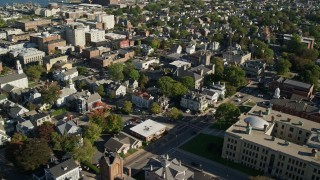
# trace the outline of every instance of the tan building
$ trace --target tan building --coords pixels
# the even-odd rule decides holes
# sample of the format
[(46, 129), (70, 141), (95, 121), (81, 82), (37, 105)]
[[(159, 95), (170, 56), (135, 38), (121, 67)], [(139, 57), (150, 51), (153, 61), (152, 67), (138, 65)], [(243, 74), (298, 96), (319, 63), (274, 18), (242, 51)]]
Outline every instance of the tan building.
[(101, 180), (133, 180), (135, 179), (131, 177), (131, 169), (128, 169), (127, 173), (124, 172), (124, 166), (123, 168), (124, 163), (123, 159), (115, 152), (116, 153), (105, 153), (101, 158), (99, 161), (100, 168), (100, 172)]
[(28, 41), (30, 40), (30, 36), (34, 35), (36, 33), (25, 33), (23, 34), (19, 34), (15, 35), (17, 34), (8, 35), (8, 41), (13, 42), (24, 41)]
[(123, 63), (127, 61), (134, 56), (134, 51), (132, 50), (119, 50), (117, 51), (113, 51), (102, 54), (100, 56), (92, 57), (90, 63), (90, 65), (97, 68), (106, 67), (110, 66), (112, 64), (119, 63)]
[(130, 129), (131, 133), (135, 136), (139, 138), (144, 141), (148, 142), (155, 138), (158, 138), (162, 136), (166, 129), (166, 126), (160, 123), (154, 121), (150, 119), (147, 120), (131, 128)]
[(38, 26), (45, 25), (47, 25), (51, 24), (51, 19), (32, 19), (34, 20), (19, 21), (17, 22), (17, 26), (23, 30), (23, 31), (36, 30), (37, 30)]
[(315, 180), (320, 178), (320, 153), (317, 151), (320, 147), (320, 124), (298, 117), (260, 107), (255, 107), (246, 115), (241, 115), (239, 121), (226, 130), (224, 141), (222, 156), (224, 158), (258, 170), (263, 172), (278, 179), (296, 179)]
[(63, 56), (57, 55), (48, 55), (50, 56), (45, 56), (43, 59), (43, 63), (46, 70), (48, 72), (50, 71), (52, 67), (58, 67), (66, 69), (70, 69), (72, 68), (72, 64), (70, 63), (68, 63), (68, 56), (64, 55)]

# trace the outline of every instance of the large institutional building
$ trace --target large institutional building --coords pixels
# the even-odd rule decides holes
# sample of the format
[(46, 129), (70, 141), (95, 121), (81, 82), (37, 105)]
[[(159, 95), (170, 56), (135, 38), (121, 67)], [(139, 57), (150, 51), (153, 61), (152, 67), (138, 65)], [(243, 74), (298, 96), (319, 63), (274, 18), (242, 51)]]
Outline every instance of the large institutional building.
[(320, 149), (320, 124), (298, 117), (282, 113), (278, 111), (271, 110), (270, 108), (254, 107), (249, 113), (240, 116), (240, 120), (226, 130), (224, 141), (222, 156), (224, 158), (243, 165), (256, 169), (279, 179), (288, 179), (301, 180), (305, 179), (312, 180), (320, 180), (320, 154), (317, 149)]

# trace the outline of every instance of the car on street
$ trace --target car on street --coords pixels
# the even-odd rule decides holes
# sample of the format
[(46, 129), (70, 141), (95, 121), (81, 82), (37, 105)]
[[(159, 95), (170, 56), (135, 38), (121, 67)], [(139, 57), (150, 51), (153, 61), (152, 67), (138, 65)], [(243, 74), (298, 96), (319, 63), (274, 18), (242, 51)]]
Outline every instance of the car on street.
[(184, 112), (189, 113), (190, 113), (190, 109), (188, 109)]

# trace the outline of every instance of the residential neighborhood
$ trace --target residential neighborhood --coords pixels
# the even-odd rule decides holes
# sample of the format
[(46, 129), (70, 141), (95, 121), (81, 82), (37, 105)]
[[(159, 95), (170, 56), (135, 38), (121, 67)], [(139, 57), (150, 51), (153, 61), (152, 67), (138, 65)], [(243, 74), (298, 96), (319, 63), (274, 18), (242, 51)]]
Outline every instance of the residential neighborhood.
[(156, 1), (142, 0), (137, 1), (127, 0), (28, 0), (1, 0), (0, 8), (0, 178), (4, 180), (190, 180), (273, 180), (320, 180), (320, 0), (268, 0), (246, 1), (197, 0)]

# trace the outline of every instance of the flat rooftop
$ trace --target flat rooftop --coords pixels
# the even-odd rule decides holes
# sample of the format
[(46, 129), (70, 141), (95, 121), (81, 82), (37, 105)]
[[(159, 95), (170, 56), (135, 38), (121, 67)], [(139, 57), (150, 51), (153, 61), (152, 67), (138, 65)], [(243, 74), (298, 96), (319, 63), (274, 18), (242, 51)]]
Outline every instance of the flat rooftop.
[(137, 125), (129, 129), (132, 131), (144, 137), (147, 137), (151, 135), (155, 134), (159, 131), (164, 128), (166, 128), (166, 126), (160, 123), (154, 121), (150, 119), (149, 119), (145, 121), (144, 122)]
[[(280, 151), (284, 153), (303, 160), (318, 163), (320, 163), (320, 157), (318, 151), (318, 157), (314, 157), (310, 155), (313, 148), (315, 147), (308, 146), (310, 140), (316, 136), (317, 136), (317, 130), (320, 130), (320, 124), (312, 121), (295, 116), (289, 115), (278, 111), (272, 110), (269, 115), (258, 116), (260, 111), (265, 112), (266, 108), (256, 106), (247, 113), (246, 115), (242, 114), (239, 121), (226, 130), (226, 133), (232, 136), (235, 136), (247, 141), (251, 142), (267, 147), (276, 151)], [(273, 116), (275, 121), (280, 121), (283, 123), (287, 123), (291, 125), (311, 131), (311, 135), (306, 145), (299, 145), (292, 142), (288, 145), (285, 144), (285, 140), (275, 137), (273, 141), (271, 135), (270, 135), (273, 129), (272, 116)], [(251, 134), (247, 134), (246, 131), (247, 124), (243, 120), (249, 117), (260, 118), (266, 121), (269, 125), (266, 132), (262, 129), (252, 128)], [(320, 145), (320, 143), (312, 140), (312, 144)], [(286, 121), (289, 117), (292, 121)], [(303, 125), (299, 125), (299, 122), (303, 122)]]

